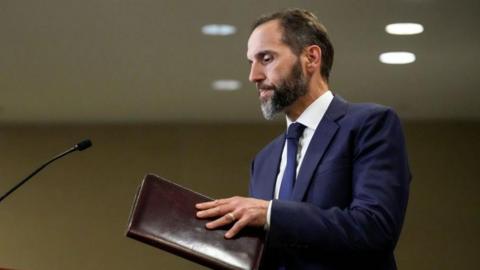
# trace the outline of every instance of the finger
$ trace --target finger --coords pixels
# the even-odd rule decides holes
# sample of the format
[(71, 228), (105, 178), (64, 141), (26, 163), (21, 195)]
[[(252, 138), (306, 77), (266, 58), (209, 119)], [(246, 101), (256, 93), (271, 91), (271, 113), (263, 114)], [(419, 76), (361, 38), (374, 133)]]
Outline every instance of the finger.
[(217, 206), (219, 204), (219, 200), (215, 200), (206, 202), (200, 203), (198, 203), (195, 205), (197, 209), (198, 209), (202, 210), (211, 208)]
[(233, 219), (227, 215), (224, 215), (224, 216), (217, 219), (213, 221), (206, 224), (206, 227), (209, 229), (213, 229), (224, 226), (233, 222), (234, 222), (234, 219)]
[(195, 205), (197, 209), (202, 210), (203, 210), (215, 207), (219, 205), (222, 205), (228, 203), (229, 199), (217, 199), (219, 200), (207, 201), (209, 202), (198, 203)]
[(229, 211), (224, 210), (222, 206), (219, 206), (205, 210), (197, 212), (197, 217), (202, 218), (216, 217), (219, 216), (223, 215)]
[(225, 238), (229, 239), (232, 238), (240, 232), (244, 227), (248, 225), (249, 221), (249, 219), (248, 217), (244, 217), (239, 220), (230, 228), (225, 235)]

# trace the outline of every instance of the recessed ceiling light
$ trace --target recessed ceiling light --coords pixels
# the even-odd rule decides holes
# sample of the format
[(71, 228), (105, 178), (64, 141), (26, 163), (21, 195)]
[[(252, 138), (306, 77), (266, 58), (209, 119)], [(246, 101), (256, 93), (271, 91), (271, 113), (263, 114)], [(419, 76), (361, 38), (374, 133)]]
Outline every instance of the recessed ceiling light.
[(416, 58), (414, 53), (409, 52), (388, 52), (380, 54), (379, 59), (382, 63), (389, 64), (406, 64), (414, 62)]
[(206, 35), (214, 35), (221, 36), (232, 35), (237, 32), (236, 31), (236, 27), (232, 25), (224, 24), (210, 24), (202, 27), (202, 33)]
[(217, 80), (212, 83), (212, 87), (214, 90), (223, 91), (232, 91), (237, 90), (241, 87), (241, 83), (239, 81), (235, 80)]
[(412, 35), (421, 33), (425, 30), (424, 29), (422, 25), (417, 23), (393, 23), (395, 24), (390, 24), (385, 27), (386, 32), (390, 34), (397, 35)]

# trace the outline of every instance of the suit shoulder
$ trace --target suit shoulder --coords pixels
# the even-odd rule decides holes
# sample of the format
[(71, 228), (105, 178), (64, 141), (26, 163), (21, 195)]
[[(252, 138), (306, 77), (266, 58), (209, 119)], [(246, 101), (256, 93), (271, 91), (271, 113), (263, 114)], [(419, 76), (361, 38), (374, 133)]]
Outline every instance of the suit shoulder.
[(380, 119), (378, 120), (389, 118), (398, 119), (398, 116), (394, 109), (390, 107), (374, 103), (348, 103), (346, 114), (346, 119), (353, 119), (357, 122), (362, 123), (370, 119)]
[(386, 113), (389, 114), (393, 114), (397, 115), (393, 108), (384, 105), (373, 103), (349, 103), (348, 110), (349, 113), (361, 115), (382, 114)]
[(393, 116), (394, 118), (398, 118), (396, 113), (392, 108), (382, 105), (374, 103), (356, 103), (350, 102), (344, 99), (340, 96), (336, 95), (332, 101), (325, 115), (325, 117), (333, 121), (347, 121), (352, 120), (357, 123), (362, 121), (362, 119), (369, 118), (382, 115)]

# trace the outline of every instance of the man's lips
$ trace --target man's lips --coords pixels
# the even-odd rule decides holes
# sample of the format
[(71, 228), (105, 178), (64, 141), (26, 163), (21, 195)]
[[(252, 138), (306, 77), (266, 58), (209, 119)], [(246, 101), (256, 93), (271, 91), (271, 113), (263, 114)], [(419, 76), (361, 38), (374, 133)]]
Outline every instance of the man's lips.
[(265, 101), (272, 97), (274, 91), (272, 90), (274, 89), (259, 89), (259, 96), (260, 100)]

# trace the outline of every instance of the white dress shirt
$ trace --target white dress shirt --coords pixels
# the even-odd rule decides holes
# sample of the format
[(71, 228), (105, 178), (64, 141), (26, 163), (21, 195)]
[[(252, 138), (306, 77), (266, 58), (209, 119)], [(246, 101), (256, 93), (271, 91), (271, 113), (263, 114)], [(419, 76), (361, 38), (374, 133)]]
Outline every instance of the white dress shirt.
[[(316, 129), (323, 117), (334, 97), (331, 91), (329, 90), (319, 97), (311, 104), (305, 110), (298, 118), (296, 122), (303, 124), (306, 128), (304, 130), (302, 135), (299, 139), (297, 157), (297, 162), (296, 175), (298, 176), (305, 154)], [(287, 158), (287, 148), (285, 143), (283, 148), (280, 165), (279, 172), (276, 179), (274, 198), (278, 199), (280, 189), (282, 180), (286, 166)], [(267, 220), (266, 227), (268, 230), (270, 223), (270, 217), (272, 201), (270, 201), (267, 213)], [(286, 117), (287, 125), (287, 129), (293, 123), (288, 117)]]

